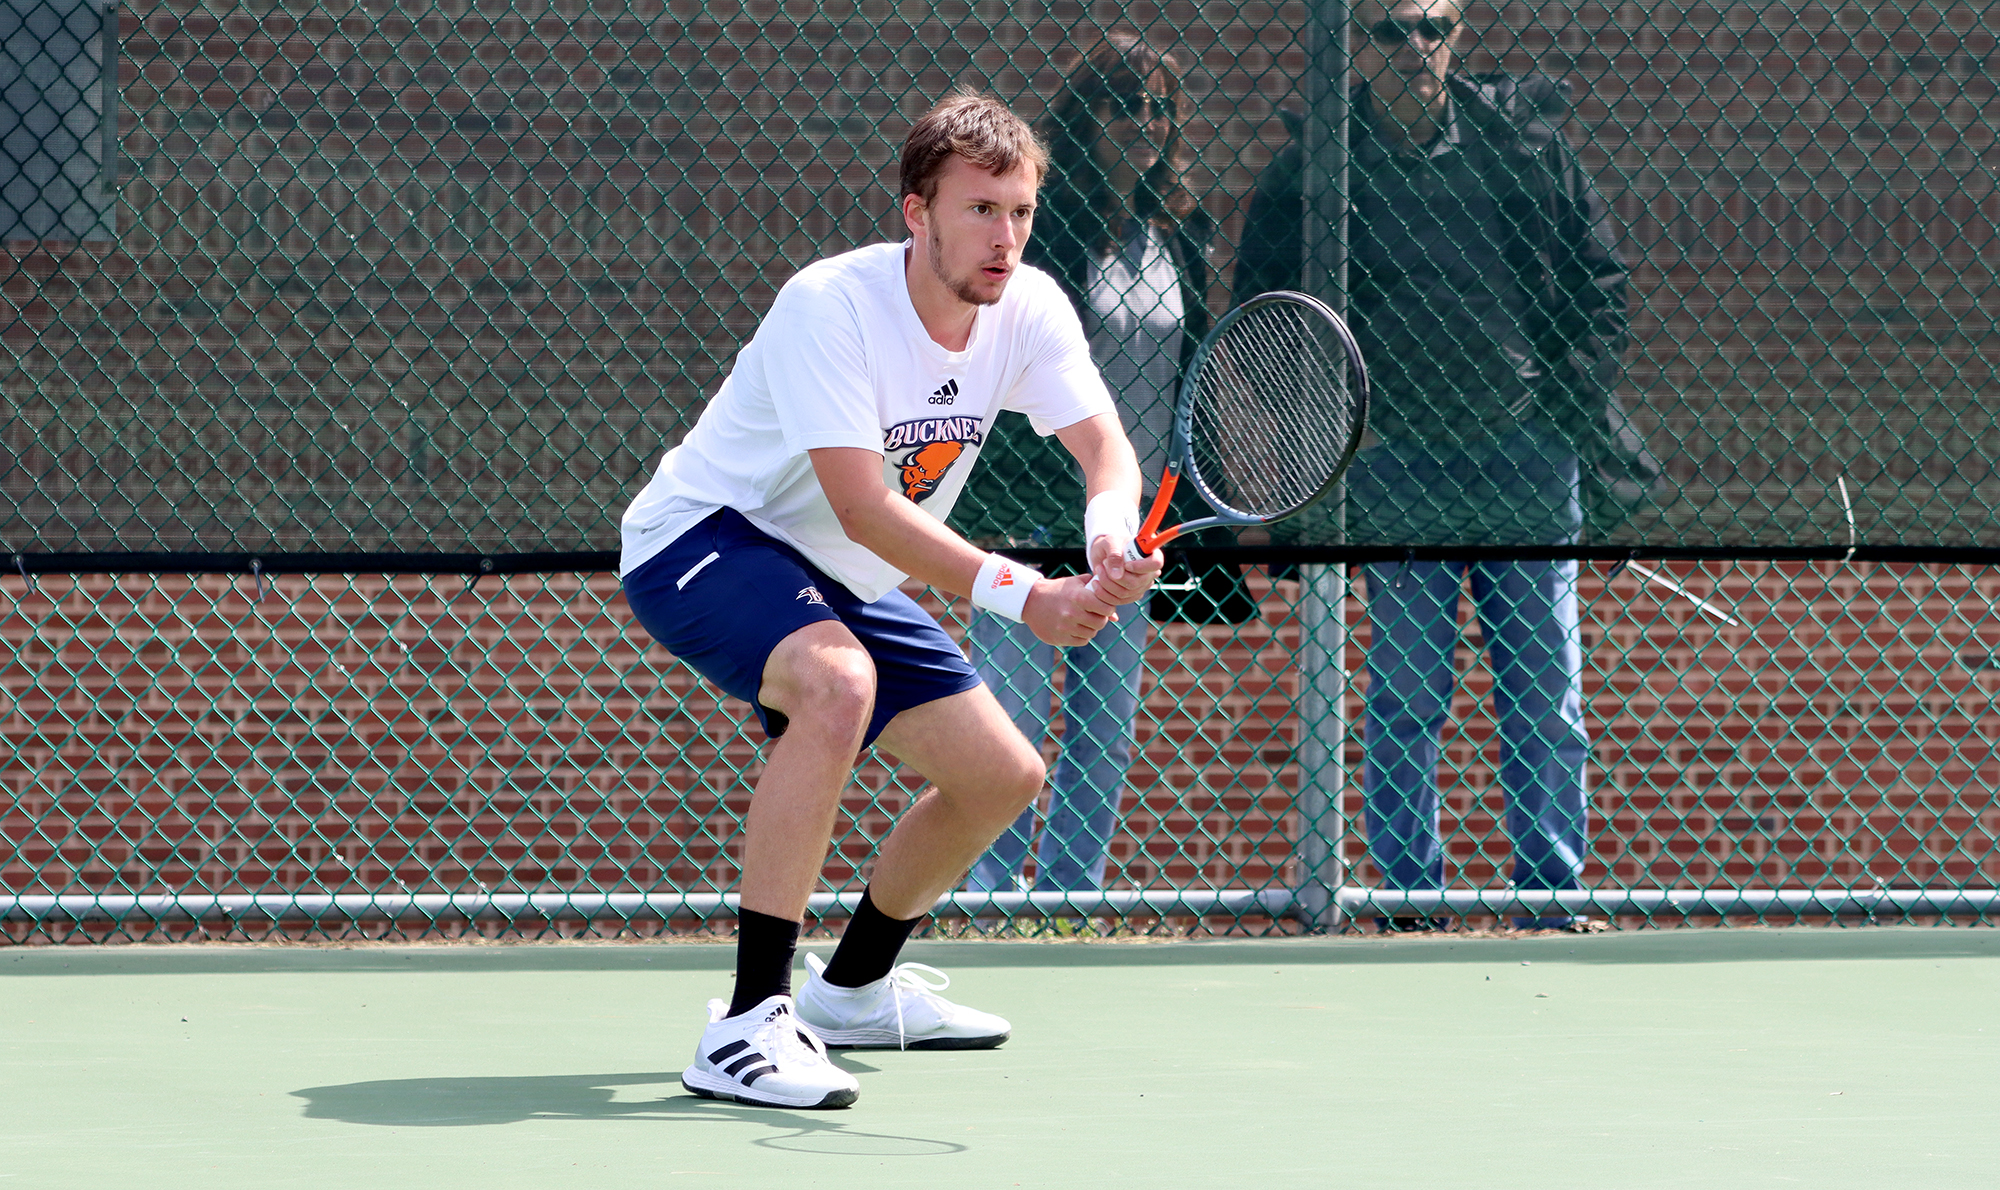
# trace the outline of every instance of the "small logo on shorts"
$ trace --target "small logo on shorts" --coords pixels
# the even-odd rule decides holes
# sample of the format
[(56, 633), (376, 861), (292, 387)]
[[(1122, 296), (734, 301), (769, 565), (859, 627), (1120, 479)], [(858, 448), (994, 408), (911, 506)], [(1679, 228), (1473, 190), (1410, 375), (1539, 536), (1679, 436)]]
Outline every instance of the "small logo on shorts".
[(813, 586), (806, 586), (799, 591), (794, 600), (803, 600), (812, 605), (824, 605), (825, 601), (821, 593)]

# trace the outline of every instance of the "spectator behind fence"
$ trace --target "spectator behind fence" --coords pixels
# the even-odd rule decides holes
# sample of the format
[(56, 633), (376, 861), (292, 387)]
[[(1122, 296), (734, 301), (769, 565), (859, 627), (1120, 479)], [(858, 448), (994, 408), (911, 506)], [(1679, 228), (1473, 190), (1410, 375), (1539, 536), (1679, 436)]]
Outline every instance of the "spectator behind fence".
[[(1042, 126), (1052, 162), (1026, 259), (1052, 274), (1081, 312), (1092, 355), (1113, 394), (1148, 484), (1163, 472), (1179, 370), (1207, 326), (1205, 247), (1213, 226), (1185, 184), (1189, 156), (1180, 131), (1185, 109), (1180, 63), (1133, 35), (1114, 33), (1071, 71)], [(1151, 627), (1146, 602), (1119, 608), (1119, 618), (1086, 645), (1060, 650), (1003, 618), (974, 611), (969, 631), (975, 668), (1029, 740), (1040, 741), (1050, 728), (1053, 684), (1059, 665), (1064, 671), (1060, 704), (1064, 725), (1035, 860), (1035, 891), (1072, 891), (1101, 888), (1131, 760), (1144, 654)], [(958, 524), (975, 540), (999, 537), (1045, 544), (1082, 536), (1072, 511), (1085, 503), (1077, 467), (1015, 417), (1003, 417)], [(1036, 809), (1032, 805), (972, 868), (968, 891), (1025, 891), (1023, 870), (1036, 830)]]
[[(1346, 506), (1349, 540), (1374, 544), (1573, 544), (1585, 522), (1580, 457), (1590, 461), (1592, 495), (1620, 499), (1650, 464), (1626, 437), (1615, 391), (1626, 334), (1626, 275), (1607, 210), (1557, 127), (1544, 117), (1567, 97), (1548, 77), (1468, 76), (1451, 71), (1462, 18), (1454, 0), (1356, 3), (1349, 140), (1349, 309), (1375, 385), (1371, 440), (1349, 475)], [(1451, 704), (1460, 586), (1467, 578), (1492, 666), (1515, 888), (1533, 890), (1577, 888), (1589, 844), (1576, 561), (1456, 561), (1382, 563), (1365, 566), (1370, 631), (1363, 782), (1370, 853), (1391, 889), (1441, 889), (1444, 872), (1438, 823), (1440, 734)], [(1302, 252), (1303, 152), (1296, 138), (1258, 180), (1235, 278), (1234, 299), (1298, 284)], [(1523, 929), (1583, 925), (1582, 917), (1514, 918)], [(1428, 928), (1442, 922), (1398, 916), (1383, 927)]]

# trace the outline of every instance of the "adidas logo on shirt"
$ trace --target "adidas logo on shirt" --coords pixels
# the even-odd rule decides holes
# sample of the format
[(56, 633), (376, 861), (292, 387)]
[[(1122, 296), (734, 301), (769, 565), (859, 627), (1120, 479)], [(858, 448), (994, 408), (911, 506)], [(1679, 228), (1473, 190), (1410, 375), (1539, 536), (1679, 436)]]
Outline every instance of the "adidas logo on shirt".
[(935, 390), (928, 400), (930, 405), (952, 405), (960, 389), (956, 379), (951, 379), (943, 386)]

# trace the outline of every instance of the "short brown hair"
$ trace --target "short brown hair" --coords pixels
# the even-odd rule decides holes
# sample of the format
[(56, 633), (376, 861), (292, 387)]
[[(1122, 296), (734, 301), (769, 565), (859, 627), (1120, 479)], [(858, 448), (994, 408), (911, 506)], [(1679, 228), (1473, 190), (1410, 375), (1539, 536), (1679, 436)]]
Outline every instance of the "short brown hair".
[(1033, 166), (1038, 187), (1048, 168), (1049, 155), (1028, 124), (997, 99), (969, 89), (960, 89), (941, 101), (915, 123), (906, 138), (901, 155), (900, 199), (915, 193), (928, 202), (935, 198), (938, 178), (952, 156), (960, 156), (998, 177), (1008, 174), (1025, 162)]

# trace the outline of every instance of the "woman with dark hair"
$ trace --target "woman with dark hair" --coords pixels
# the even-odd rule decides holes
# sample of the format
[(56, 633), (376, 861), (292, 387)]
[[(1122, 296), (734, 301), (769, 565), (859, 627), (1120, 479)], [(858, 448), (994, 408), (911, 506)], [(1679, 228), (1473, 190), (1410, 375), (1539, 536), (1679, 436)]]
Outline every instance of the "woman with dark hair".
[[(1207, 326), (1205, 247), (1214, 226), (1185, 184), (1191, 157), (1181, 131), (1188, 109), (1177, 61), (1132, 34), (1112, 34), (1073, 69), (1040, 127), (1052, 160), (1025, 260), (1053, 275), (1078, 308), (1090, 346), (1149, 482), (1163, 470), (1179, 373)], [(1035, 863), (1034, 891), (1072, 891), (1102, 888), (1111, 833), (1117, 820), (1130, 761), (1144, 652), (1151, 627), (1145, 603), (1130, 605), (1088, 645), (1060, 651), (1000, 617), (975, 612), (970, 627), (973, 665), (1029, 740), (1040, 741), (1049, 731), (1054, 674), (1065, 668), (1060, 707), (1065, 724)], [(987, 452), (997, 463), (974, 476), (963, 527), (968, 536), (1010, 545), (1080, 544), (1084, 492), (1075, 464), (1011, 413), (994, 426), (1003, 448)], [(1022, 869), (1035, 833), (1036, 808), (1030, 807), (971, 869), (970, 891), (1025, 891)]]

